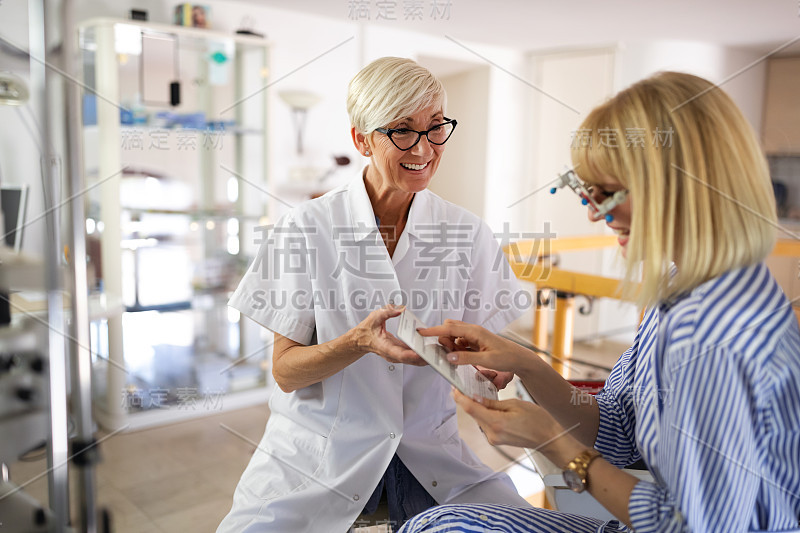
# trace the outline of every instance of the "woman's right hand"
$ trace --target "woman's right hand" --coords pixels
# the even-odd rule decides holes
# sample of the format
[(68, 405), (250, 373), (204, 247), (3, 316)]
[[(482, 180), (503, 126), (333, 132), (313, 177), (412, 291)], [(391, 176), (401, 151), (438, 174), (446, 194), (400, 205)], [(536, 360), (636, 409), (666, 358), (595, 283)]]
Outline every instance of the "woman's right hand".
[(419, 366), (427, 365), (428, 363), (401, 341), (386, 330), (386, 321), (401, 314), (403, 310), (403, 306), (394, 306), (390, 304), (372, 312), (359, 324), (351, 331), (359, 348), (367, 352), (372, 352), (384, 358), (389, 362)]
[(452, 364), (472, 364), (499, 371), (505, 371), (518, 373), (535, 361), (542, 361), (533, 352), (509, 340), (503, 338), (479, 326), (455, 320), (447, 319), (443, 325), (418, 330), (424, 336), (437, 336), (439, 342), (449, 350), (448, 359)]

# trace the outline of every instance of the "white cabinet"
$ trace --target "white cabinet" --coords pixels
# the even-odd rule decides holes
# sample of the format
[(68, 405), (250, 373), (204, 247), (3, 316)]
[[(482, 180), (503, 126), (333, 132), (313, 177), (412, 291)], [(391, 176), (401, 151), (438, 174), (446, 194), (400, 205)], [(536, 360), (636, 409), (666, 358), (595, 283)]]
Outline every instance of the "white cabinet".
[(768, 67), (763, 132), (763, 146), (766, 153), (771, 154), (800, 154), (800, 57), (771, 59), (768, 62)]
[(109, 299), (124, 302), (125, 311), (93, 325), (99, 401), (95, 403), (99, 422), (108, 428), (155, 423), (243, 404), (241, 390), (263, 401), (271, 355), (258, 326), (227, 310), (226, 301), (256, 250), (256, 227), (264, 224), (270, 211), (267, 169), (267, 89), (269, 69), (269, 44), (261, 38), (128, 20), (96, 19), (81, 25), (81, 40), (84, 63), (84, 153), (88, 187), (87, 231), (92, 242), (89, 259), (97, 278), (96, 288)]

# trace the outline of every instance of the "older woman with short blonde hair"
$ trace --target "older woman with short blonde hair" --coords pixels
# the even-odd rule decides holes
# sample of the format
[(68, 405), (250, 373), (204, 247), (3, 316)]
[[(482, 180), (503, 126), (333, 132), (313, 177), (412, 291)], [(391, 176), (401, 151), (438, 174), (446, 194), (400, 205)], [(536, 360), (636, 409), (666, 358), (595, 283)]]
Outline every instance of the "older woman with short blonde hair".
[[(701, 77), (668, 71), (639, 82), (590, 112), (580, 129), (592, 132), (589, 141), (573, 148), (572, 157), (579, 179), (566, 181), (581, 195), (593, 220), (604, 220), (617, 234), (626, 262), (628, 289), (647, 309), (632, 347), (621, 356), (596, 399), (576, 390), (531, 352), (475, 326), (454, 321), (422, 332), (448, 342), (460, 337), (463, 348), (449, 355), (458, 364), (493, 362), (493, 368), (516, 371), (539, 405), (514, 400), (478, 403), (456, 393), (458, 403), (479, 422), (491, 442), (536, 448), (564, 470), (564, 483), (578, 493), (586, 490), (620, 520), (608, 521), (539, 509), (525, 510), (499, 506), (443, 506), (417, 516), (401, 531), (569, 532), (627, 531), (627, 525), (637, 532), (691, 532), (800, 531), (800, 328), (791, 306), (763, 262), (775, 244), (776, 211), (766, 163), (749, 124), (724, 91)], [(619, 469), (642, 459), (654, 480), (645, 482)], [(625, 141), (627, 132), (644, 134), (644, 143)], [(618, 134), (616, 145), (602, 139), (610, 129)], [(641, 273), (642, 285), (631, 283)]]
[[(427, 191), (457, 122), (445, 116), (446, 95), (442, 84), (426, 69), (406, 58), (382, 58), (366, 66), (350, 83), (347, 104), (354, 146), (369, 162), (352, 182), (294, 208), (272, 228), (229, 304), (274, 332), (273, 375), (278, 386), (270, 400), (270, 415), (264, 436), (237, 487), (231, 511), (218, 531), (272, 531), (277, 533), (346, 532), (361, 514), (372, 514), (384, 499), (391, 522), (397, 529), (410, 517), (440, 502), (507, 502), (526, 507), (507, 475), (495, 473), (481, 462), (459, 437), (455, 407), (448, 383), (393, 335), (402, 303), (427, 324), (462, 318), (497, 332), (522, 312), (503, 304), (518, 288), (492, 232), (479, 218)], [(512, 374), (484, 371), (498, 387), (506, 386)]]

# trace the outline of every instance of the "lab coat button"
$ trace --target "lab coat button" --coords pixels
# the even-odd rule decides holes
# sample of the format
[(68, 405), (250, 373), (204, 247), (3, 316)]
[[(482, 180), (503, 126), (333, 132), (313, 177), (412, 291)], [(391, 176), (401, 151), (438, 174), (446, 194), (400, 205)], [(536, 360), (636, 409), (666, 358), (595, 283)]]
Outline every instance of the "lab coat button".
[(394, 439), (396, 437), (395, 433), (391, 432), (389, 434), (390, 439)]
[(436, 487), (438, 485), (437, 481), (433, 481), (432, 484), (433, 487)]
[(392, 372), (395, 370), (395, 366), (392, 364), (393, 365), (389, 365), (388, 369), (391, 373)]
[(353, 500), (356, 501), (358, 501), (360, 498), (358, 494), (357, 494), (353, 496)]

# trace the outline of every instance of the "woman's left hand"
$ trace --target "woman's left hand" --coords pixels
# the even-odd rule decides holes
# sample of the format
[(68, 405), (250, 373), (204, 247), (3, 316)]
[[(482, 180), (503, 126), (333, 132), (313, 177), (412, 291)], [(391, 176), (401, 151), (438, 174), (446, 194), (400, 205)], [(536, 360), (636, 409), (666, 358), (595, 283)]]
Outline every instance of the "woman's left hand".
[[(508, 371), (498, 371), (478, 364), (474, 364), (475, 368), (495, 385), (498, 390), (504, 389), (513, 379), (515, 373)], [(473, 349), (469, 342), (464, 337), (452, 337), (442, 336), (437, 340), (450, 351), (472, 351)], [(448, 320), (445, 324), (464, 324), (462, 323)], [(440, 326), (437, 328), (428, 328), (434, 330), (445, 326)]]
[(453, 388), (454, 400), (465, 412), (474, 418), (492, 445), (502, 444), (535, 449), (543, 453), (558, 466), (562, 467), (586, 448), (569, 434), (576, 427), (564, 429), (544, 408), (530, 402), (515, 399), (505, 400), (493, 400), (482, 398), (476, 402)]

